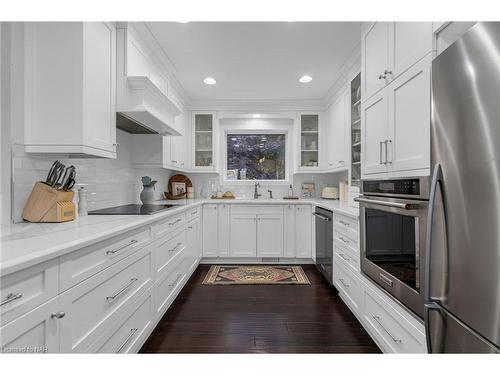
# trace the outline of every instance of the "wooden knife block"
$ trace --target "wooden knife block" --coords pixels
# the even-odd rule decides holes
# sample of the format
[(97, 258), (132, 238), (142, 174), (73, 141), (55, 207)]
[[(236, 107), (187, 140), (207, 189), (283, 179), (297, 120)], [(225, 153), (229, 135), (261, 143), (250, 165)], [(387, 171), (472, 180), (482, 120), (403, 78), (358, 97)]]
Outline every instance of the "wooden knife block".
[(23, 211), (23, 219), (30, 222), (62, 222), (74, 220), (75, 216), (75, 207), (72, 201), (75, 193), (71, 190), (68, 191), (56, 189), (43, 182), (36, 182)]

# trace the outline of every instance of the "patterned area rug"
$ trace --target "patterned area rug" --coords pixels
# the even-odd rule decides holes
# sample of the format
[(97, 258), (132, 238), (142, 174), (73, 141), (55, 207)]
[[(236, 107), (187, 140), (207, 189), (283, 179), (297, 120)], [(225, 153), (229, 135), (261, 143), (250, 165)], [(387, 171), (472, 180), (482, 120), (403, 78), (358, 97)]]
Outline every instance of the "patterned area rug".
[(220, 266), (212, 265), (203, 282), (206, 285), (233, 285), (256, 284), (291, 284), (308, 285), (311, 284), (301, 266), (276, 266), (250, 265), (228, 266)]

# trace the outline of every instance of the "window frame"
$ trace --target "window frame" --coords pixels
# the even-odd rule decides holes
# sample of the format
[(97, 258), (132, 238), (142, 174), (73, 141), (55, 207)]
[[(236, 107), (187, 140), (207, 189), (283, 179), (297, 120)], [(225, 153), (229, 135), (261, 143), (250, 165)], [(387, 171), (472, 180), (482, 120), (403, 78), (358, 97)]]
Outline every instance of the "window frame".
[[(237, 186), (254, 185), (255, 183), (259, 183), (263, 185), (284, 185), (288, 186), (291, 182), (290, 175), (290, 169), (292, 161), (291, 142), (290, 133), (288, 129), (278, 128), (273, 129), (263, 128), (242, 129), (228, 128), (224, 130), (222, 144), (223, 149), (222, 158), (222, 167), (221, 184), (228, 186)], [(227, 138), (229, 134), (248, 135), (280, 134), (285, 136), (285, 179), (281, 180), (269, 180), (265, 179), (253, 180), (227, 180)]]

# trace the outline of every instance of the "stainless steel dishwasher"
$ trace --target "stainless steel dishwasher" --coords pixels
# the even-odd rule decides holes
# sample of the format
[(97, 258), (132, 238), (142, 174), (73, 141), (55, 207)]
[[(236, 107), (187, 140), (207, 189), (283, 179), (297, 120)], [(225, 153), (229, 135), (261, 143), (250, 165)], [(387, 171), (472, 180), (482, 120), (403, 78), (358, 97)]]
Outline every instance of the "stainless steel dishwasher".
[(332, 220), (333, 216), (333, 212), (316, 206), (314, 214), (315, 218), (315, 232), (316, 254), (316, 266), (320, 273), (325, 277), (331, 286), (333, 282), (333, 272), (332, 268), (333, 256), (333, 225)]

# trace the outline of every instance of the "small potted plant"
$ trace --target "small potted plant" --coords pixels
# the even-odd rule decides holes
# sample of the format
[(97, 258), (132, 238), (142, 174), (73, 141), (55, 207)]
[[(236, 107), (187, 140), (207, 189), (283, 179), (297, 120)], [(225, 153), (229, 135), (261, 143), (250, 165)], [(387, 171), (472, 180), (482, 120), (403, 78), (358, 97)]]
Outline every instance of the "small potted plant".
[(140, 194), (140, 198), (143, 204), (152, 204), (154, 201), (154, 192), (155, 186), (157, 182), (156, 180), (152, 180), (151, 177), (147, 176), (143, 176), (141, 180), (142, 180), (143, 188), (142, 192)]

